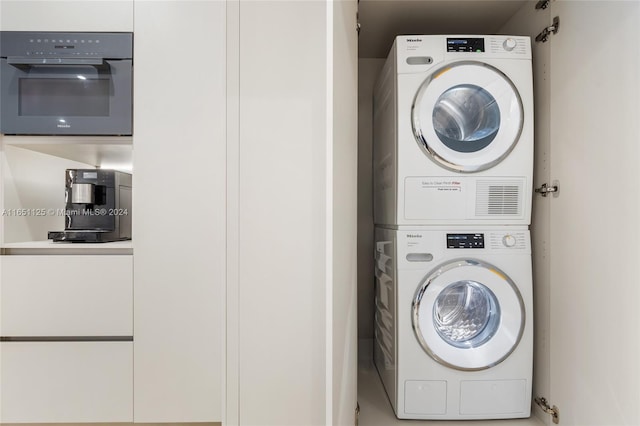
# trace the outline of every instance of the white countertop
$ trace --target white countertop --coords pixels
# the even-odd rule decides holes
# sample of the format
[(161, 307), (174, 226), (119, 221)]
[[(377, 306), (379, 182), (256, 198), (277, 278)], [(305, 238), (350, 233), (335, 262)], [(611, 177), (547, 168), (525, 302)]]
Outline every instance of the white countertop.
[(54, 242), (50, 240), (45, 240), (41, 241), (33, 241), (6, 243), (0, 246), (4, 254), (133, 254), (133, 246), (132, 241), (124, 241), (101, 243), (82, 243), (60, 242)]

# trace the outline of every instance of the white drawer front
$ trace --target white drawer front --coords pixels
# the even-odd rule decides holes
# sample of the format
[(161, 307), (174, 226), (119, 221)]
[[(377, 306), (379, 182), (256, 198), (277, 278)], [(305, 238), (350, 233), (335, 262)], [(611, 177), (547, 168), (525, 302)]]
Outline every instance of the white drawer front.
[(50, 342), (42, 343), (2, 342), (0, 346), (0, 367), (2, 373), (0, 377), (0, 423), (108, 422), (133, 422), (133, 342)]
[(133, 268), (131, 255), (87, 256), (32, 256), (12, 255), (0, 257), (0, 335), (5, 336), (131, 336), (133, 332)]

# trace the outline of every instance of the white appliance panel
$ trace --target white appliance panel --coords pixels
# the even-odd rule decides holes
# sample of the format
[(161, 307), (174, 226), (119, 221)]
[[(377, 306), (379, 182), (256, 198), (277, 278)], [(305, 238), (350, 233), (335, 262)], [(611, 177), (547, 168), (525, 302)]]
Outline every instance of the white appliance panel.
[[(529, 225), (531, 217), (533, 154), (533, 96), (530, 42), (529, 37), (467, 36), (399, 36), (394, 43), (374, 90), (374, 220), (377, 225), (389, 226), (416, 225)], [(474, 38), (484, 40), (484, 52), (446, 52), (447, 40), (451, 38)], [(508, 41), (516, 44), (510, 51), (504, 47)]]
[[(376, 280), (378, 288), (387, 288), (386, 302), (393, 301), (393, 306), (385, 311), (377, 295), (376, 318), (383, 319), (383, 324), (376, 324), (374, 360), (395, 413), (400, 419), (493, 419), (530, 417), (530, 409), (533, 351), (532, 282), (530, 236), (526, 226), (459, 227), (423, 226), (398, 230), (376, 227), (375, 235), (377, 264), (383, 267), (391, 280), (382, 285), (380, 280)], [(473, 282), (486, 286), (494, 296), (500, 309), (500, 321), (493, 325), (498, 331), (483, 341), (465, 348), (465, 339), (460, 340), (460, 345), (450, 344), (436, 331), (433, 320), (434, 302), (451, 284)], [(415, 323), (416, 301), (426, 281), (431, 280), (423, 294), (425, 310), (418, 316), (419, 326)], [(421, 340), (421, 335), (429, 335), (427, 348)], [(390, 334), (382, 335), (377, 328), (390, 329)], [(456, 305), (445, 297), (445, 307)], [(460, 266), (447, 268), (452, 263)]]

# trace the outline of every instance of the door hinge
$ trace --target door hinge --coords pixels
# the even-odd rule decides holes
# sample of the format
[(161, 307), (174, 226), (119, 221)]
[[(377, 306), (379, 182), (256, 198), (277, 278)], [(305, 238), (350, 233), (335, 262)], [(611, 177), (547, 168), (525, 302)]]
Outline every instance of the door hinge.
[(535, 41), (538, 42), (546, 42), (551, 34), (557, 34), (559, 27), (559, 17), (557, 16), (553, 18), (553, 22), (552, 25), (545, 28), (536, 36)]
[(558, 182), (554, 181), (550, 187), (547, 183), (543, 183), (540, 187), (534, 189), (535, 193), (539, 193), (541, 196), (545, 197), (550, 193), (554, 194), (554, 196), (558, 196), (559, 190)]
[(559, 424), (559, 410), (557, 406), (550, 407), (545, 397), (535, 397), (534, 402), (546, 413), (552, 415), (552, 419), (554, 424)]
[(360, 411), (359, 403), (356, 404), (355, 413), (355, 420), (354, 425), (357, 426), (358, 426), (359, 421), (359, 417)]
[(535, 6), (535, 9), (540, 10), (538, 9), (542, 9), (543, 10), (548, 8), (550, 1), (551, 0), (539, 0)]

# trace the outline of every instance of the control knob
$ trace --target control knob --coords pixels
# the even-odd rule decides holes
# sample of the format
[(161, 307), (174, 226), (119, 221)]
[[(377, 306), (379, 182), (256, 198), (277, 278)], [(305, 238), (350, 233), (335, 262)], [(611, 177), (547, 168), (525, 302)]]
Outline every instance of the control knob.
[(508, 38), (504, 40), (503, 44), (503, 48), (507, 51), (512, 51), (517, 45), (517, 43), (515, 39), (511, 38)]
[(510, 234), (507, 234), (503, 236), (502, 241), (503, 245), (506, 247), (510, 248), (515, 246), (517, 241), (515, 237), (516, 236), (514, 236)]

